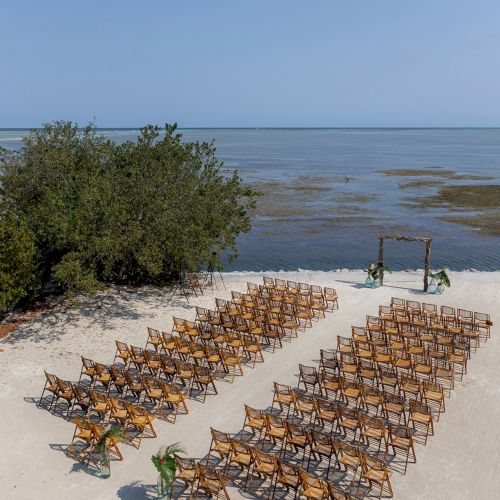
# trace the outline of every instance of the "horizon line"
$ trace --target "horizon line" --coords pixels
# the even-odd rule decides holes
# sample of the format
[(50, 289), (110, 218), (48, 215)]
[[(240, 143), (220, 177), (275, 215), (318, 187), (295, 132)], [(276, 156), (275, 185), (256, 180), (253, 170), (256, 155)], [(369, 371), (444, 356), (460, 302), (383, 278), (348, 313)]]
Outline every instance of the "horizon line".
[[(178, 130), (447, 130), (454, 129), (458, 130), (477, 129), (500, 129), (500, 125), (496, 126), (198, 126), (200, 127), (193, 126), (177, 127)], [(148, 124), (135, 127), (114, 126), (101, 127), (95, 126), (96, 130), (120, 130), (129, 131), (138, 130), (152, 124)], [(38, 126), (34, 127), (0, 127), (0, 131), (21, 131), (40, 130), (44, 126)], [(166, 126), (154, 125), (163, 130)]]

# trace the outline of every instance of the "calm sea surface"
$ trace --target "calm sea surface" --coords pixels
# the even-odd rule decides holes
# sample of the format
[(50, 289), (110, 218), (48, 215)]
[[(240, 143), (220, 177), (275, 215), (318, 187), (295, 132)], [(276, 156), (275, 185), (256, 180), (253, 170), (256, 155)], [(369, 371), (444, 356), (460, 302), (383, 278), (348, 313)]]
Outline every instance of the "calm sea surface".
[[(432, 237), (431, 267), (436, 268), (500, 270), (500, 237), (474, 227), (459, 225), (442, 219), (458, 213), (454, 207), (416, 208), (411, 203), (433, 195), (446, 185), (500, 184), (500, 129), (181, 129), (186, 140), (215, 140), (218, 158), (224, 161), (226, 169), (238, 169), (242, 178), (265, 192), (255, 217), (253, 231), (239, 238), (240, 259), (227, 265), (225, 270), (272, 270), (364, 268), (378, 257), (378, 234), (401, 234)], [(385, 262), (393, 270), (423, 268), (424, 246), (420, 243), (386, 242)], [(0, 129), (0, 146), (17, 149), (21, 147), (20, 138), (28, 132)], [(136, 130), (101, 130), (103, 134), (118, 142), (136, 139)], [(388, 169), (429, 169), (429, 175), (387, 175), (380, 172)], [(474, 216), (478, 213), (461, 211), (459, 215)], [(470, 179), (469, 176), (484, 176), (490, 179)]]

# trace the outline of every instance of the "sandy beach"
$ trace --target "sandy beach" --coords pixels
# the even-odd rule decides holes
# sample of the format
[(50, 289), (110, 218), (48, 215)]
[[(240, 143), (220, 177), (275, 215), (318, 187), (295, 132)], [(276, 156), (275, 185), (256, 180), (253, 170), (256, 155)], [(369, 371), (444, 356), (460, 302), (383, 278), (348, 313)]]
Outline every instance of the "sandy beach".
[[(366, 314), (377, 314), (379, 304), (388, 304), (393, 296), (490, 313), (494, 325), (490, 340), (473, 355), (468, 366), (468, 373), (446, 401), (446, 409), (426, 447), (416, 445), (417, 463), (409, 465), (406, 475), (393, 474), (391, 479), (396, 499), (498, 499), (498, 478), (500, 474), (500, 378), (498, 367), (500, 344), (498, 337), (500, 272), (449, 273), (453, 286), (440, 296), (425, 296), (422, 291), (422, 272), (396, 272), (387, 276), (385, 286), (376, 290), (362, 288), (365, 274), (360, 271), (268, 273), (273, 276), (336, 288), (340, 297), (340, 309), (331, 313), (275, 353), (265, 352), (265, 363), (246, 369), (243, 377), (237, 377), (234, 383), (218, 382), (219, 395), (207, 397), (205, 404), (189, 400), (190, 415), (180, 415), (174, 425), (164, 421), (155, 421), (158, 438), (144, 440), (139, 450), (122, 443), (124, 462), (113, 462), (111, 478), (105, 480), (89, 473), (85, 467), (66, 457), (63, 449), (70, 443), (74, 428), (73, 424), (36, 406), (44, 384), (44, 369), (66, 380), (78, 380), (81, 364), (80, 355), (104, 363), (112, 363), (115, 350), (115, 338), (133, 345), (145, 346), (148, 326), (167, 331), (171, 329), (173, 315), (195, 320), (195, 305), (213, 307), (215, 297), (230, 298), (230, 290), (244, 291), (247, 281), (261, 282), (261, 273), (229, 273), (223, 275), (227, 291), (219, 284), (215, 292), (188, 299), (176, 297), (168, 304), (169, 292), (163, 289), (145, 288), (133, 292), (113, 289), (94, 298), (78, 309), (47, 312), (16, 331), (0, 345), (0, 410), (3, 432), (0, 459), (0, 497), (7, 499), (115, 499), (151, 498), (158, 475), (149, 458), (161, 445), (179, 441), (184, 445), (190, 457), (202, 458), (208, 451), (210, 443), (210, 426), (229, 432), (237, 432), (243, 425), (245, 403), (257, 408), (265, 408), (271, 404), (273, 381), (296, 386), (298, 363), (314, 364), (318, 361), (320, 348), (334, 348), (337, 335), (349, 336), (351, 325), (363, 326)], [(243, 498), (242, 493), (231, 488), (231, 498)]]

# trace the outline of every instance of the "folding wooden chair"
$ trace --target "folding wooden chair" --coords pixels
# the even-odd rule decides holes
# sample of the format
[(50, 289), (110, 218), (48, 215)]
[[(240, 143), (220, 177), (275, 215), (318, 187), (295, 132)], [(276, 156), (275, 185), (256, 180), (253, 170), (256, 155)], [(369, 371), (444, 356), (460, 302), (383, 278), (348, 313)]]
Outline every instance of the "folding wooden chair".
[(247, 489), (246, 488), (250, 474), (250, 471), (253, 465), (253, 461), (252, 448), (249, 444), (244, 442), (244, 441), (232, 438), (230, 442), (230, 451), (227, 464), (226, 469), (232, 464), (234, 464), (240, 468), (242, 472), (246, 472), (244, 481), (244, 485), (243, 489)]
[[(189, 412), (186, 402), (186, 397), (179, 387), (175, 385), (162, 382), (161, 385), (163, 396), (163, 401), (173, 412), (173, 420), (174, 425), (180, 408), (182, 407), (185, 413), (188, 414)], [(164, 415), (164, 411), (162, 409), (161, 413)]]
[(45, 377), (45, 384), (40, 398), (37, 406), (42, 406), (42, 402), (44, 397), (45, 392), (51, 393), (51, 400), (47, 408), (51, 409), (53, 404), (57, 399), (58, 394), (60, 390), (57, 380), (57, 376), (50, 374), (46, 371), (44, 371)]
[(78, 382), (79, 385), (81, 383), (82, 377), (87, 376), (90, 380), (90, 385), (93, 386), (95, 382), (96, 373), (95, 364), (92, 360), (85, 358), (81, 355), (82, 366)]
[(127, 408), (129, 414), (128, 425), (133, 427), (139, 432), (137, 448), (139, 448), (147, 428), (149, 428), (151, 437), (156, 437), (157, 435), (154, 428), (152, 423), (155, 417), (149, 413), (146, 409), (140, 406), (129, 404)]
[(257, 432), (259, 440), (266, 428), (266, 412), (263, 410), (253, 408), (247, 405), (244, 405), (245, 411), (245, 419), (243, 429), (249, 428), (254, 436)]
[(426, 445), (429, 434), (434, 436), (434, 432), (433, 419), (432, 412), (430, 406), (423, 402), (419, 401), (412, 400), (409, 404), (409, 421), (413, 426), (416, 431), (417, 426), (423, 426), (425, 430), (424, 441), (424, 445)]
[(231, 435), (217, 430), (211, 427), (210, 429), (211, 433), (211, 442), (209, 450), (207, 457), (207, 463), (210, 463), (210, 457), (213, 452), (219, 455), (219, 463), (216, 465), (220, 466), (225, 460), (225, 466), (224, 471), (227, 467), (229, 455), (231, 451)]
[(311, 387), (313, 394), (316, 390), (316, 387), (319, 386), (319, 377), (317, 369), (314, 367), (299, 364), (299, 378), (298, 385), (303, 384), (307, 392)]
[(243, 376), (243, 370), (241, 364), (241, 358), (236, 349), (228, 347), (224, 348), (221, 348), (219, 352), (225, 371), (229, 374), (231, 378), (230, 382), (232, 383), (236, 375), (236, 369), (240, 370), (239, 371), (239, 375)]
[(180, 481), (184, 483), (185, 488), (189, 488), (189, 498), (192, 498), (195, 485), (199, 479), (197, 462), (193, 459), (180, 457), (175, 454), (174, 459), (176, 467), (176, 474), (174, 479), (172, 480), (169, 495), (169, 499), (173, 497), (174, 484), (176, 481)]
[(393, 450), (393, 454), (396, 455), (396, 450), (402, 451), (405, 455), (404, 475), (406, 472), (410, 457), (411, 452), (412, 463), (416, 463), (416, 456), (415, 454), (413, 437), (414, 431), (408, 427), (398, 425), (396, 426), (389, 426), (389, 445)]
[(293, 402), (293, 391), (290, 386), (281, 384), (274, 382), (274, 393), (272, 405), (273, 409), (276, 402), (282, 412), (286, 406), (288, 416), (290, 409)]
[(226, 477), (214, 469), (198, 464), (198, 470), (199, 480), (195, 492), (195, 498), (198, 498), (198, 494), (201, 490), (210, 497), (219, 498), (219, 495), (223, 495), (224, 499), (231, 500), (226, 488), (229, 481)]
[(117, 358), (121, 359), (124, 364), (126, 369), (128, 367), (130, 363), (130, 359), (132, 355), (131, 351), (129, 347), (126, 343), (116, 340), (115, 341), (116, 347), (116, 351), (113, 363), (114, 365), (116, 362)]
[(273, 490), (273, 494), (272, 498), (274, 498), (276, 488), (278, 484), (282, 487), (285, 488), (287, 492), (291, 489), (295, 492), (295, 498), (296, 498), (300, 485), (301, 487), (300, 476), (300, 469), (299, 467), (285, 462), (277, 458), (277, 466), (278, 468), (275, 483)]
[(311, 441), (307, 427), (302, 425), (293, 423), (286, 419), (284, 420), (285, 428), (285, 438), (283, 444), (283, 449), (285, 456), (290, 447), (296, 455), (301, 454), (300, 460), (301, 458), (301, 465), (303, 464), (306, 456), (306, 450), (310, 449)]
[[(79, 418), (75, 418), (75, 430), (71, 442), (66, 451), (67, 457), (74, 458), (83, 463), (85, 461), (89, 462), (93, 446), (96, 440), (93, 429), (92, 422)], [(80, 451), (76, 451), (78, 447)]]
[(328, 487), (325, 481), (319, 478), (313, 476), (301, 469), (300, 474), (300, 490), (299, 495), (304, 497), (308, 499), (314, 499), (318, 500), (329, 499), (329, 494)]
[(374, 483), (378, 485), (380, 488), (379, 500), (381, 499), (384, 492), (384, 486), (387, 487), (389, 498), (393, 498), (393, 492), (390, 480), (390, 472), (385, 461), (366, 454), (364, 454), (362, 464), (362, 479), (367, 480), (371, 489)]
[(252, 483), (253, 477), (255, 474), (264, 480), (264, 485), (269, 478), (269, 485), (264, 489), (267, 493), (267, 498), (272, 498), (274, 478), (278, 471), (278, 467), (276, 457), (272, 454), (265, 453), (257, 448), (254, 447), (250, 449), (252, 457), (253, 468), (250, 475), (249, 489)]
[(338, 300), (338, 295), (335, 289), (334, 289), (330, 287), (324, 287), (324, 296), (327, 307), (327, 311), (331, 306), (331, 310), (340, 308), (339, 307)]
[(195, 374), (194, 378), (194, 382), (203, 393), (203, 402), (205, 402), (206, 396), (208, 393), (208, 389), (210, 385), (212, 387), (215, 394), (218, 394), (211, 372), (209, 368), (204, 366), (196, 366), (195, 364), (194, 368)]
[(163, 340), (162, 335), (160, 331), (149, 327), (147, 327), (148, 337), (145, 348), (146, 350), (150, 344), (151, 345), (155, 351), (158, 351), (162, 348), (163, 344)]

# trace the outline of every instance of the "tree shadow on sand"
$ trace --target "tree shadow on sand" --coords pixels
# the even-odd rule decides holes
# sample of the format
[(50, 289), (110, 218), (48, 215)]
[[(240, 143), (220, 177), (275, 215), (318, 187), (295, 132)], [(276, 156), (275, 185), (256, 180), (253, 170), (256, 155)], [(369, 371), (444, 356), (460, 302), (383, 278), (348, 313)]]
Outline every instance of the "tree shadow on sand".
[[(24, 340), (29, 340), (36, 343), (49, 343), (55, 340), (59, 340), (67, 333), (68, 328), (82, 322), (89, 328), (99, 328), (103, 329), (112, 328), (115, 320), (138, 320), (142, 318), (157, 316), (158, 310), (169, 308), (180, 308), (188, 310), (195, 309), (185, 297), (172, 296), (171, 288), (139, 288), (135, 289), (125, 288), (111, 288), (73, 308), (67, 307), (62, 307), (42, 313), (29, 323), (20, 327), (10, 335), (6, 342), (12, 344)], [(138, 310), (137, 304), (141, 304), (142, 310)]]

